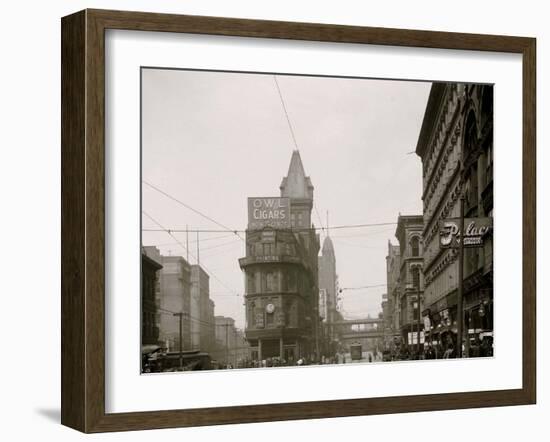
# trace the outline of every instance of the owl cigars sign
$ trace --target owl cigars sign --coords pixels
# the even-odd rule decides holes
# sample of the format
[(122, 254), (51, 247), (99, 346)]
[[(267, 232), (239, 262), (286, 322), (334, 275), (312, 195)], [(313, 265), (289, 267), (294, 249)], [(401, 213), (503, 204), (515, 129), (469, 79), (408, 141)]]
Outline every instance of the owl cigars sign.
[[(493, 218), (464, 218), (464, 247), (483, 247), (485, 238), (492, 232), (493, 226)], [(439, 226), (440, 248), (455, 248), (459, 247), (461, 239), (460, 226), (460, 218), (451, 218), (439, 222)]]
[(265, 227), (280, 228), (290, 228), (290, 200), (286, 197), (260, 197), (256, 198), (248, 198), (248, 228), (252, 230), (261, 229)]

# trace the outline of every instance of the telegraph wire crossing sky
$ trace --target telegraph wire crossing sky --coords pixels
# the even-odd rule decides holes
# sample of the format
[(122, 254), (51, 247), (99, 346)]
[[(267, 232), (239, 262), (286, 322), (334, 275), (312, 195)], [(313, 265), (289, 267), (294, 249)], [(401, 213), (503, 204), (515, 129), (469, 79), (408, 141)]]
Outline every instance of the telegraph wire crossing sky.
[(315, 188), (312, 221), (323, 241), (328, 231), (334, 244), (339, 285), (346, 288), (376, 286), (357, 290), (343, 290), (342, 296), (344, 317), (364, 317), (377, 315), (385, 288), (387, 241), (395, 243), (395, 224), (399, 214), (422, 214), (422, 165), (414, 151), (431, 86), (429, 82), (337, 78), (152, 69), (142, 69), (142, 239), (143, 245), (156, 245), (163, 255), (180, 255), (194, 263), (200, 254), (200, 263), (210, 275), (210, 292), (215, 304), (215, 314), (233, 317), (240, 328), (244, 328), (244, 278), (237, 260), (245, 255), (244, 233), (247, 223), (247, 197), (279, 197), (279, 186), (288, 169), (292, 152), (298, 148), (306, 174)]

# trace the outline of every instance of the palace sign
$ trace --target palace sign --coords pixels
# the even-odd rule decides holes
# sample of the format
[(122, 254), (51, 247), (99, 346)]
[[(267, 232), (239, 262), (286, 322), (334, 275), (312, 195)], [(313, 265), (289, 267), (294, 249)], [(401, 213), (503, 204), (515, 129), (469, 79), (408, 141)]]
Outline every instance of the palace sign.
[(260, 197), (256, 198), (248, 198), (248, 229), (255, 230), (262, 229), (265, 227), (270, 227), (278, 229), (291, 227), (290, 220), (290, 199), (286, 197), (281, 198), (277, 197)]
[[(492, 232), (493, 226), (493, 218), (464, 218), (464, 228), (465, 232), (464, 239), (464, 248), (483, 247), (485, 238)], [(439, 222), (440, 248), (458, 248), (460, 244), (461, 236), (459, 229), (460, 222), (460, 218), (451, 218)]]

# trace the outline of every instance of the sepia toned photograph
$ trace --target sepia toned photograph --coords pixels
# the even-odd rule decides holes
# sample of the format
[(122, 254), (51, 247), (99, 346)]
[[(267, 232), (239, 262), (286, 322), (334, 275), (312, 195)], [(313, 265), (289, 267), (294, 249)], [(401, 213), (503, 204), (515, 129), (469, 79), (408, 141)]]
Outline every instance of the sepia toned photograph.
[(493, 85), (483, 84), (175, 69), (143, 67), (141, 73), (141, 373), (381, 363), (490, 357), (494, 357), (493, 232)]

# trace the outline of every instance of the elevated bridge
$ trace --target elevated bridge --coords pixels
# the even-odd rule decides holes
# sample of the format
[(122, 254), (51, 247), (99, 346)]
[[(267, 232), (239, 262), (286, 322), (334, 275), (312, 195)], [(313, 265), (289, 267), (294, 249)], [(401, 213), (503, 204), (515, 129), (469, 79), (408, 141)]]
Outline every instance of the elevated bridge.
[(384, 334), (383, 329), (379, 331), (360, 331), (340, 334), (340, 339), (346, 341), (362, 339), (370, 339), (383, 338)]
[(384, 338), (384, 320), (379, 318), (363, 318), (361, 319), (352, 319), (332, 322), (331, 325), (335, 328), (335, 332), (339, 335), (341, 341), (346, 345), (355, 342), (361, 342), (365, 348), (375, 346), (375, 341)]
[(379, 318), (366, 318), (362, 319), (355, 319), (351, 320), (335, 321), (330, 324), (336, 326), (340, 326), (363, 325), (368, 325), (373, 326), (382, 327), (384, 320)]

